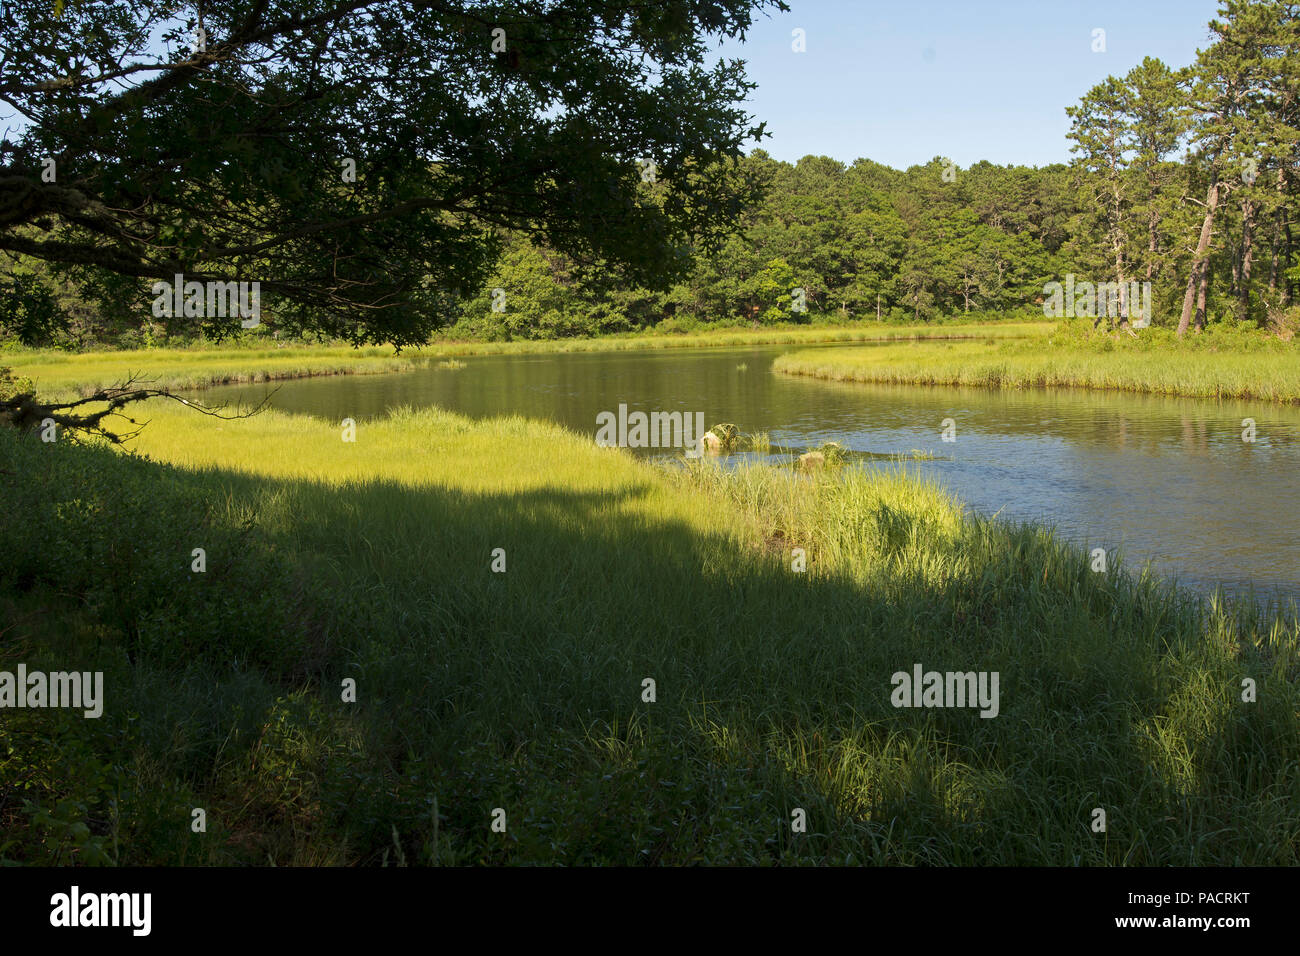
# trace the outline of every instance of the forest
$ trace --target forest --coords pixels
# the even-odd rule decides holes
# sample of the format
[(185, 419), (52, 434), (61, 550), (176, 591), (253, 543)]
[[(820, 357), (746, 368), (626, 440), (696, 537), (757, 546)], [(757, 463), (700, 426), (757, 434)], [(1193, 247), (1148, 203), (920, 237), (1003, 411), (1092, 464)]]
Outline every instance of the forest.
[(493, 313), (489, 290), (463, 304), (459, 328), (470, 335), (496, 338), (589, 335), (667, 324), (689, 329), (713, 323), (880, 319), (914, 321), (949, 315), (1013, 311), (1042, 305), (1045, 284), (1074, 275), (1094, 282), (1151, 283), (1153, 325), (1201, 329), (1212, 323), (1248, 328), (1283, 322), (1300, 277), (1293, 234), (1300, 182), (1300, 37), (1292, 4), (1228, 4), (1226, 19), (1210, 24), (1215, 39), (1189, 68), (1175, 69), (1150, 57), (1121, 77), (1109, 77), (1068, 108), (1073, 163), (1038, 168), (980, 163), (962, 170), (943, 156), (902, 172), (862, 158), (847, 166), (826, 156), (807, 156), (792, 166), (756, 149), (739, 163), (764, 186), (764, 198), (744, 215), (743, 230), (715, 254), (695, 257), (689, 277), (663, 293), (604, 282), (522, 234), (511, 235), (491, 286), (507, 290), (507, 309)]

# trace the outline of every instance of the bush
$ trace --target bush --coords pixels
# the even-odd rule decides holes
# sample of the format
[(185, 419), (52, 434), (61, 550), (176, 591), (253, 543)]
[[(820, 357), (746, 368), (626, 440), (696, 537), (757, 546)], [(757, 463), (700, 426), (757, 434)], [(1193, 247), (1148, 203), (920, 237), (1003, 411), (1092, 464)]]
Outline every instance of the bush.
[[(276, 668), (294, 659), (297, 644), (290, 602), (282, 595), (289, 573), (268, 542), (257, 533), (255, 515), (242, 528), (214, 522), (206, 499), (168, 467), (159, 482), (159, 464), (114, 453), (105, 443), (92, 446), (41, 442), (37, 436), (0, 428), (0, 561), (0, 581), (15, 582), (22, 593), (47, 594), (50, 600), (73, 600), (120, 639), (130, 655), (147, 654), (178, 660), (245, 660)], [(200, 574), (192, 570), (195, 548), (203, 548), (207, 570)]]

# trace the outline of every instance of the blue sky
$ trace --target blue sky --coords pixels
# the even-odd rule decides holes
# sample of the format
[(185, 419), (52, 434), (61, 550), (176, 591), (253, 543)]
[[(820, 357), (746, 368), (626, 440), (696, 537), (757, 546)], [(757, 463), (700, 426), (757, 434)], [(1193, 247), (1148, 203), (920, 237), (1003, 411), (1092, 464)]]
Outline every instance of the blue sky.
[[(862, 156), (900, 169), (946, 155), (963, 168), (984, 158), (995, 163), (1038, 166), (1070, 160), (1066, 108), (1108, 75), (1121, 76), (1147, 56), (1159, 57), (1173, 69), (1189, 64), (1208, 43), (1207, 23), (1217, 15), (1217, 0), (796, 0), (786, 0), (792, 11), (759, 18), (744, 44), (726, 44), (721, 52), (747, 60), (749, 77), (758, 83), (748, 108), (774, 134), (762, 146), (776, 158), (792, 162), (807, 154), (828, 155), (847, 163)], [(793, 29), (805, 30), (807, 52), (791, 51)], [(1093, 52), (1093, 30), (1105, 30), (1105, 52)]]

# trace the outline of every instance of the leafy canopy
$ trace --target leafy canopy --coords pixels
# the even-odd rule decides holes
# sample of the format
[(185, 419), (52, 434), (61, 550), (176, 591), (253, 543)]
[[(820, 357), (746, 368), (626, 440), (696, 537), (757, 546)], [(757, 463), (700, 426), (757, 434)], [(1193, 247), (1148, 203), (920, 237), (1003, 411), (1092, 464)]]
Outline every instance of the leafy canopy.
[[(712, 39), (743, 37), (757, 10), (786, 7), (778, 0), (563, 0), (218, 0), (199, 4), (138, 0), (20, 0), (0, 5), (0, 104), (8, 131), (0, 142), (0, 251), (54, 264), (109, 310), (144, 311), (152, 280), (256, 280), (280, 327), (366, 342), (419, 343), (451, 316), (456, 295), (476, 295), (497, 254), (497, 229), (522, 230), (579, 261), (604, 263), (634, 282), (663, 287), (689, 266), (692, 249), (716, 249), (760, 190), (734, 163), (745, 143), (764, 134), (740, 105), (751, 88), (740, 60), (707, 65)], [(34, 302), (22, 310), (24, 322), (47, 322), (48, 302)], [(217, 335), (236, 327), (234, 319), (208, 320)]]

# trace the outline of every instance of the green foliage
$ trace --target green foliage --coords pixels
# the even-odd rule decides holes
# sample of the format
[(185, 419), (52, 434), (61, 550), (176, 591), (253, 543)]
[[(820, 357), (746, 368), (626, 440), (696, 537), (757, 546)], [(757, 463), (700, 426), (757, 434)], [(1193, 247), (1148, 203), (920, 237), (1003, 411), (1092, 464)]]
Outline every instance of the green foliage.
[[(80, 449), (67, 442), (44, 443), (34, 434), (8, 436), (9, 486), (0, 500), (0, 577), (17, 583), (20, 592), (55, 592), (73, 597), (86, 614), (121, 636), (129, 655), (197, 660), (239, 659), (272, 665), (294, 657), (300, 631), (283, 599), (267, 592), (265, 583), (283, 577), (281, 562), (256, 534), (257, 514), (246, 513), (238, 527), (211, 521), (211, 505), (194, 491), (184, 492), (164, 478), (177, 492), (161, 496), (148, 490), (151, 467), (147, 462), (121, 458), (106, 447)], [(195, 547), (205, 550), (206, 572), (191, 570)], [(229, 585), (244, 591), (247, 599), (231, 603), (222, 594)], [(99, 531), (110, 524), (116, 533), (106, 536)], [(26, 479), (19, 484), (11, 476), (20, 472)]]
[(111, 750), (114, 744), (100, 735), (89, 737), (76, 733), (75, 723), (84, 719), (77, 712), (41, 712), (9, 712), (0, 735), (0, 778), (7, 782), (0, 803), (0, 862), (50, 866), (72, 864), (94, 866), (118, 863), (113, 843), (115, 800), (124, 781), (122, 771), (99, 754), (99, 749)]
[(34, 383), (29, 377), (15, 376), (11, 368), (4, 366), (0, 366), (0, 403), (17, 395), (34, 393), (35, 389)]
[(59, 309), (52, 291), (34, 275), (13, 273), (7, 275), (0, 274), (0, 338), (12, 337), (24, 345), (39, 345), (52, 340), (67, 328), (67, 319)]
[[(1092, 282), (1150, 282), (1154, 326), (1178, 326), (1203, 216), (1186, 196), (1203, 196), (1209, 176), (1217, 176), (1223, 194), (1203, 272), (1193, 278), (1206, 294), (1202, 326), (1250, 327), (1296, 298), (1300, 248), (1290, 236), (1300, 179), (1300, 91), (1296, 87), (1300, 27), (1293, 6), (1278, 0), (1232, 0), (1212, 32), (1225, 40), (1207, 49), (1193, 68), (1177, 71), (1150, 57), (1121, 77), (1108, 77), (1068, 110), (1076, 159), (1073, 166), (1001, 167), (985, 162), (960, 170), (941, 159), (899, 172), (862, 159), (847, 167), (829, 157), (807, 156), (792, 166), (756, 149), (738, 165), (766, 194), (741, 217), (742, 231), (712, 251), (696, 250), (689, 275), (658, 302), (643, 300), (637, 313), (576, 296), (567, 304), (588, 335), (611, 330), (610, 313), (622, 313), (629, 327), (641, 327), (666, 314), (669, 329), (738, 321), (757, 325), (785, 321), (933, 320), (945, 315), (1008, 311), (1042, 302), (1044, 285), (1072, 274)], [(808, 313), (790, 313), (793, 288), (804, 290)], [(1190, 134), (1192, 159), (1175, 158)], [(1248, 276), (1241, 263), (1252, 250), (1255, 270)], [(1252, 96), (1233, 99), (1233, 89), (1254, 88)], [(553, 282), (568, 287), (563, 271), (553, 270)]]
[[(481, 289), (498, 255), (498, 229), (527, 231), (556, 253), (617, 271), (632, 287), (664, 288), (686, 272), (689, 248), (712, 250), (734, 232), (738, 215), (760, 190), (733, 162), (765, 132), (743, 108), (751, 89), (741, 61), (710, 56), (718, 40), (741, 37), (761, 10), (784, 6), (774, 0), (683, 0), (651, 5), (628, 0), (503, 5), (494, 12), (471, 0), (422, 5), (374, 0), (298, 12), (283, 4), (236, 0), (211, 6), (145, 0), (68, 4), (57, 17), (47, 2), (0, 6), (0, 81), (7, 105), (29, 120), (0, 142), (0, 250), (62, 270), (41, 283), (69, 281), (106, 316), (101, 337), (137, 328), (154, 280), (257, 281), (277, 329), (296, 335), (320, 332), (356, 344), (418, 345), (456, 317), (456, 304)], [(56, 291), (27, 287), (0, 323), (33, 341), (63, 331), (50, 310)], [(237, 317), (173, 318), (167, 332), (221, 338), (239, 330)], [(562, 334), (568, 323), (541, 302), (542, 335)], [(492, 17), (505, 24), (504, 48), (496, 48)], [(212, 41), (196, 50), (195, 23)], [(647, 179), (640, 161), (652, 162), (658, 175)]]

